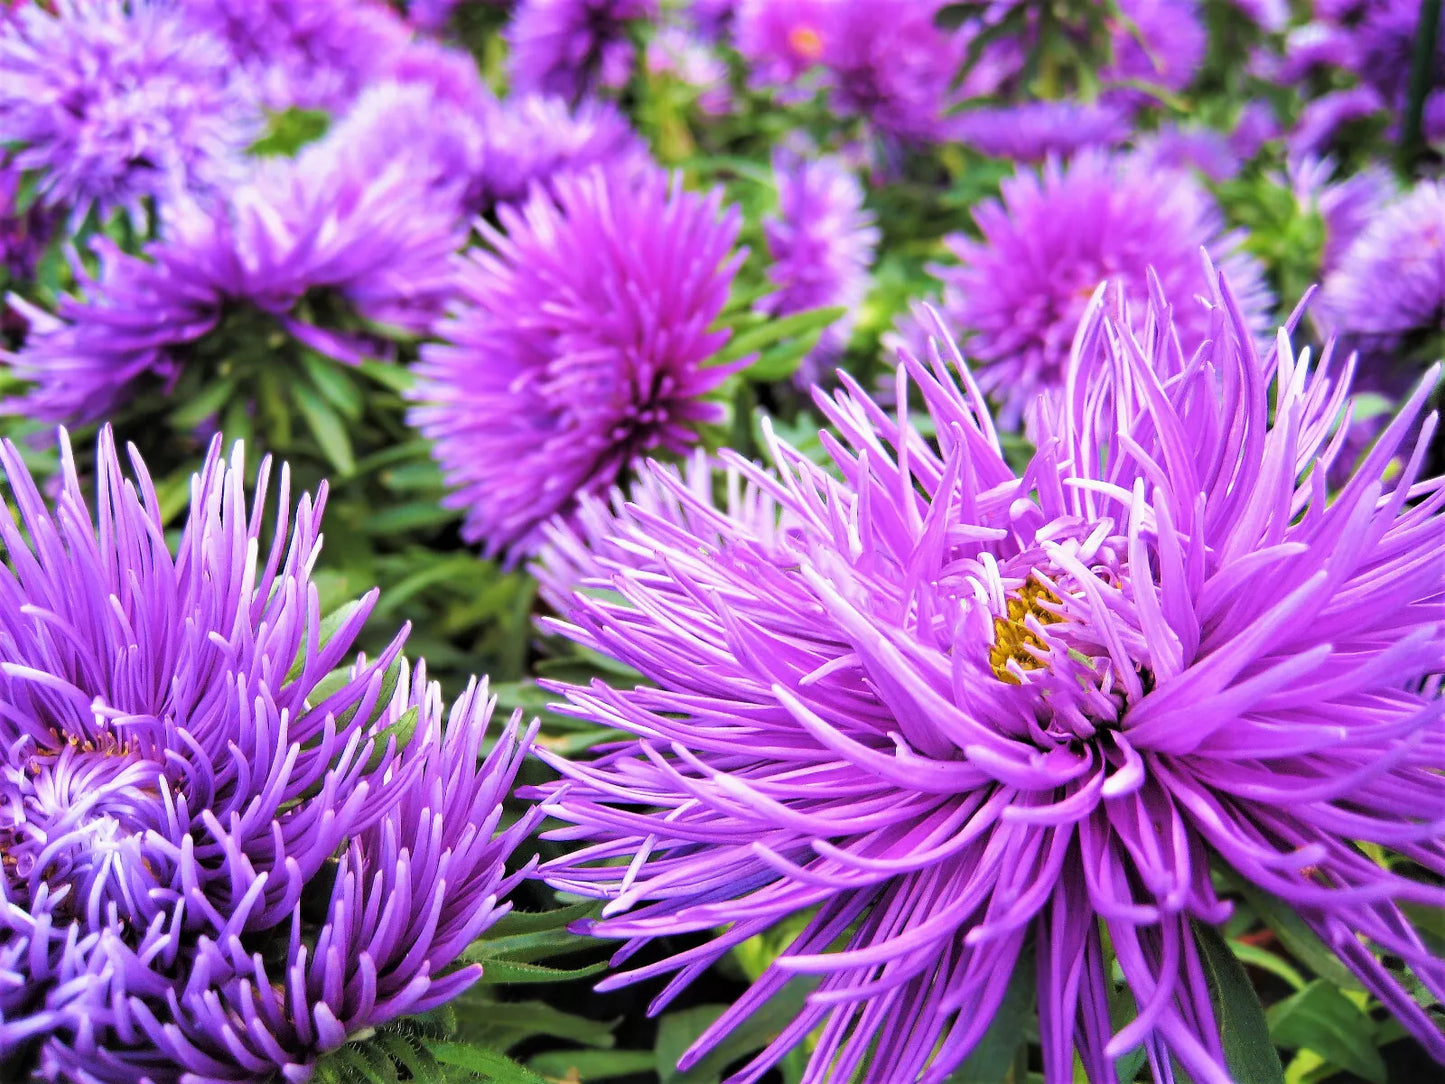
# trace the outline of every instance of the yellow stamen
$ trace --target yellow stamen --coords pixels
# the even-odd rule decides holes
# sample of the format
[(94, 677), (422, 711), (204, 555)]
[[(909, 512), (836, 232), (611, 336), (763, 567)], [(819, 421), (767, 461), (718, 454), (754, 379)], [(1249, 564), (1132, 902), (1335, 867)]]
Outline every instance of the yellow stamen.
[(824, 47), (824, 41), (822, 35), (813, 27), (803, 25), (792, 28), (788, 35), (789, 45), (797, 55), (811, 62), (816, 61), (821, 57)]
[(1025, 620), (1030, 613), (1043, 625), (1058, 623), (1063, 620), (1059, 615), (1041, 607), (1040, 602), (1056, 606), (1062, 602), (1047, 586), (1031, 580), (1025, 583), (1018, 593), (1006, 599), (1007, 617), (994, 617), (994, 644), (990, 651), (989, 660), (994, 673), (1002, 681), (1009, 684), (1021, 684), (1020, 679), (1007, 667), (1010, 659), (1024, 670), (1042, 669), (1044, 664), (1029, 648), (1043, 653), (1048, 647), (1041, 638), (1027, 628)]

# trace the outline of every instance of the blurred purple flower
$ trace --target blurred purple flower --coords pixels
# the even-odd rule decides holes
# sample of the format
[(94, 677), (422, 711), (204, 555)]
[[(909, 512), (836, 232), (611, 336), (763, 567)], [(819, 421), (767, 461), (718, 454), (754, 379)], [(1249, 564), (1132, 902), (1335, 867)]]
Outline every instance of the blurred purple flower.
[(289, 107), (335, 111), (346, 108), (367, 85), (386, 75), (406, 47), (412, 32), (398, 14), (377, 0), (185, 0), (184, 7), (194, 24), (223, 39), (269, 109), (283, 110)]
[[(1101, 293), (1085, 315), (1062, 400), (1049, 409), (1040, 448), (1021, 474), (1008, 465), (981, 395), (964, 369), (906, 359), (897, 383), (900, 404), (916, 383), (930, 424), (924, 433), (851, 386), (819, 403), (834, 428), (827, 468), (769, 434), (774, 473), (729, 457), (753, 495), (713, 506), (713, 486), (654, 469), (644, 508), (592, 509), (588, 534), (607, 538), (588, 584), (556, 631), (639, 672), (642, 680), (554, 686), (576, 718), (630, 734), (577, 764), (542, 751), (564, 779), (539, 789), (561, 837), (587, 844), (542, 866), (549, 884), (607, 901), (591, 933), (628, 940), (616, 963), (655, 937), (687, 938), (672, 955), (605, 979), (604, 990), (676, 972), (650, 1007), (658, 1013), (696, 976), (749, 937), (788, 930), (781, 954), (679, 1059), (688, 1070), (795, 977), (816, 981), (806, 1002), (733, 1082), (754, 1081), (806, 1039), (806, 1080), (943, 1080), (978, 1046), (1021, 966), (1035, 971), (1044, 1080), (1116, 1080), (1115, 1059), (1141, 1046), (1153, 1066), (1177, 1064), (1195, 1081), (1230, 1082), (1199, 936), (1231, 917), (1211, 878), (1220, 864), (1284, 902), (1437, 1059), (1445, 1060), (1445, 1036), (1405, 982), (1445, 995), (1445, 968), (1404, 909), (1445, 905), (1445, 845), (1440, 818), (1440, 658), (1445, 649), (1445, 482), (1420, 479), (1433, 416), (1413, 449), (1399, 444), (1429, 390), (1421, 386), (1370, 456), (1334, 498), (1317, 481), (1339, 451), (1329, 438), (1349, 385), (1339, 356), (1256, 355), (1256, 332), (1229, 294), (1212, 285), (1212, 332), (1197, 363), (1181, 350), (1161, 294), (1131, 320), (1118, 296)], [(1429, 872), (1417, 879), (1361, 856), (1360, 840), (1402, 853)], [(1116, 966), (1137, 1009), (1116, 1005)], [(1398, 450), (1407, 462), (1388, 482), (1383, 471)], [(762, 514), (762, 525), (735, 517), (738, 505)]]
[(686, 8), (689, 23), (697, 34), (705, 40), (711, 42), (720, 42), (729, 35), (736, 17), (739, 0), (690, 0)]
[(1017, 104), (971, 108), (954, 118), (949, 127), (951, 137), (987, 155), (1023, 162), (1040, 162), (1051, 155), (1065, 157), (1087, 147), (1112, 148), (1127, 139), (1131, 130), (1126, 114), (1116, 106), (1058, 101), (1030, 101)]
[(1302, 211), (1320, 215), (1324, 231), (1320, 268), (1321, 273), (1327, 275), (1336, 269), (1358, 235), (1397, 195), (1396, 182), (1388, 169), (1379, 165), (1373, 165), (1335, 180), (1336, 164), (1329, 158), (1304, 157), (1287, 162), (1287, 180)]
[(231, 71), (229, 55), (220, 40), (196, 32), (178, 8), (158, 0), (57, 0), (54, 11), (29, 3), (0, 25), (0, 143), (15, 146), (9, 160), (14, 169), (37, 174), (37, 190), (46, 207), (66, 209), (77, 222), (93, 208), (104, 215), (121, 208), (138, 224), (147, 221), (146, 200), (219, 188), (240, 175), (245, 151), (263, 129), (260, 109)]
[(1322, 154), (1340, 129), (1346, 125), (1380, 115), (1386, 104), (1374, 87), (1358, 86), (1349, 89), (1328, 93), (1307, 103), (1287, 138), (1287, 145), (1290, 157), (1298, 157)]
[[(269, 547), (262, 540), (268, 465), (249, 509), (240, 445), (227, 463), (218, 437), (191, 486), (191, 510), (173, 556), (155, 490), (136, 452), (126, 479), (107, 428), (99, 440), (95, 517), (87, 506), (64, 433), (59, 507), (49, 510), (13, 446), (0, 446), (0, 460), (19, 518), (0, 517), (8, 564), (0, 573), (0, 683), (6, 708), (0, 721), (0, 1064), (35, 1064), (39, 1078), (100, 1082), (307, 1079), (317, 1056), (402, 1013), (425, 1011), (477, 979), (476, 966), (445, 973), (468, 941), (506, 910), (495, 902), (512, 884), (502, 865), (536, 815), (492, 838), (527, 736), (518, 743), (516, 720), (483, 766), (476, 761), (490, 706), (474, 686), (460, 699), (442, 736), (441, 692), (399, 660), (403, 633), (372, 663), (361, 659), (334, 679), (377, 598), (374, 590), (352, 608), (323, 642), (318, 590), (309, 579), (319, 552), (324, 491), (292, 508), (285, 469)], [(337, 849), (344, 849), (320, 929), (303, 919), (302, 893), (326, 882)], [(395, 729), (413, 718), (416, 736), (400, 749)]]
[(736, 367), (707, 365), (728, 335), (708, 330), (722, 311), (742, 254), (732, 252), (740, 223), (737, 209), (722, 212), (720, 190), (705, 197), (687, 192), (659, 170), (627, 184), (596, 170), (557, 178), (552, 195), (540, 191), (522, 207), (499, 207), (500, 229), (480, 223), (488, 247), (473, 250), (455, 282), (460, 301), (436, 330), (443, 342), (422, 347), (410, 420), (434, 445), (433, 453), (455, 491), (445, 503), (465, 510), (464, 538), (484, 544), (487, 555), (522, 556), (539, 542), (539, 526), (557, 512), (569, 513), (580, 493), (606, 491), (638, 455), (654, 449), (677, 453), (697, 441), (697, 425), (721, 419), (721, 407), (704, 399)]
[[(409, 160), (401, 158), (379, 172), (359, 171), (348, 157), (351, 146), (328, 139), (305, 148), (297, 159), (261, 162), (253, 179), (219, 202), (174, 201), (166, 206), (161, 239), (149, 244), (141, 256), (126, 254), (103, 236), (93, 242), (101, 267), (94, 279), (77, 264), (78, 295), (62, 297), (55, 317), (26, 304), (21, 310), (34, 324), (24, 348), (6, 358), (14, 375), (35, 384), (13, 406), (46, 421), (95, 420), (136, 393), (142, 377), (168, 385), (189, 365), (211, 365), (243, 356), (279, 363), (275, 348), (289, 336), (340, 361), (355, 362), (376, 344), (309, 311), (322, 295), (342, 303), (349, 315), (414, 333), (425, 330), (451, 297), (452, 256), (466, 236), (455, 200), (434, 198)], [(239, 325), (244, 342), (229, 340)]]
[(1142, 306), (1147, 296), (1147, 276), (1151, 270), (1178, 307), (1172, 319), (1187, 351), (1193, 351), (1210, 333), (1212, 319), (1207, 308), (1194, 299), (1210, 289), (1200, 257), (1201, 247), (1226, 271), (1239, 294), (1247, 322), (1259, 334), (1265, 333), (1273, 303), (1259, 264), (1241, 250), (1241, 234), (1224, 232), (1222, 217), (1211, 195), (1190, 175), (1135, 156), (1084, 151), (1065, 166), (1051, 160), (1040, 172), (1025, 168), (1002, 183), (1002, 201), (989, 201), (973, 208), (980, 239), (956, 234), (945, 239), (961, 266), (938, 266), (932, 270), (944, 282), (943, 310), (951, 331), (961, 336), (981, 387), (998, 402), (1001, 424), (1014, 428), (1041, 392), (1061, 392), (1066, 363), (1080, 321), (1098, 284), (1107, 279), (1122, 283), (1128, 303)]
[[(1351, 349), (1359, 349), (1372, 362), (1432, 362), (1445, 350), (1445, 182), (1423, 181), (1368, 222), (1325, 281), (1315, 315), (1325, 332), (1340, 336)], [(1362, 373), (1370, 367), (1362, 361)], [(1407, 357), (1418, 350), (1422, 356)]]
[[(1113, 60), (1100, 71), (1099, 76), (1105, 83), (1132, 81), (1174, 92), (1182, 90), (1192, 82), (1203, 62), (1207, 44), (1207, 34), (1202, 23), (1199, 0), (1117, 0), (1121, 19), (1113, 34)], [(1137, 105), (1153, 103), (1154, 97), (1141, 89), (1120, 89), (1107, 94), (1110, 100)]]
[(773, 155), (773, 173), (779, 200), (778, 213), (762, 220), (770, 262), (767, 275), (778, 289), (758, 302), (758, 310), (773, 316), (785, 316), (819, 307), (844, 306), (848, 313), (826, 327), (797, 372), (797, 382), (805, 387), (826, 377), (841, 358), (858, 312), (871, 284), (869, 272), (880, 237), (872, 215), (863, 208), (864, 192), (856, 176), (836, 157), (780, 148)]
[(560, 97), (528, 94), (512, 96), (490, 105), (483, 119), (482, 170), (475, 184), (475, 208), (484, 210), (496, 204), (523, 202), (535, 184), (552, 192), (561, 176), (599, 169), (622, 181), (631, 180), (655, 168), (646, 145), (615, 105), (587, 98), (572, 108)]
[(520, 0), (506, 35), (511, 48), (509, 71), (514, 89), (523, 93), (536, 92), (559, 96), (574, 103), (598, 88), (620, 89), (630, 77), (635, 59), (631, 33), (632, 24), (657, 17), (657, 0)]
[(1136, 153), (1141, 161), (1151, 163), (1157, 168), (1179, 170), (1196, 170), (1211, 181), (1222, 182), (1237, 175), (1242, 164), (1241, 158), (1224, 134), (1213, 129), (1197, 126), (1185, 127), (1172, 123), (1165, 123), (1160, 128), (1141, 137), (1135, 143)]

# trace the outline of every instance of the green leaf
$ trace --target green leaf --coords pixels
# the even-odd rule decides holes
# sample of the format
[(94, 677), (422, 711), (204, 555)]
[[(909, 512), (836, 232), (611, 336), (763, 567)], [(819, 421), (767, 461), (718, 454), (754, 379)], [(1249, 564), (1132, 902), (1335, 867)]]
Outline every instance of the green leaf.
[(217, 379), (200, 393), (173, 410), (170, 415), (170, 422), (177, 430), (189, 431), (194, 429), (209, 417), (218, 413), (235, 392), (240, 380), (239, 374)]
[(1287, 951), (1321, 978), (1325, 979), (1338, 988), (1362, 991), (1363, 987), (1354, 975), (1309, 927), (1297, 913), (1284, 902), (1244, 881), (1236, 875), (1230, 874), (1228, 879), (1278, 938)]
[(1296, 990), (1302, 989), (1306, 984), (1304, 977), (1286, 961), (1278, 955), (1258, 946), (1234, 939), (1229, 939), (1229, 945), (1235, 956), (1244, 964), (1256, 967), (1269, 972), (1282, 979)]
[(332, 406), (324, 400), (316, 390), (304, 382), (297, 382), (293, 389), (296, 402), (312, 434), (326, 459), (343, 476), (349, 475), (355, 470), (355, 461), (350, 439), (345, 423)]
[(655, 1062), (654, 1055), (647, 1051), (598, 1050), (581, 1050), (577, 1051), (552, 1051), (536, 1055), (529, 1061), (529, 1067), (540, 1074), (559, 1080), (579, 1080), (584, 1084), (634, 1074), (643, 1074), (652, 1071)]
[(407, 368), (401, 365), (376, 359), (368, 358), (362, 360), (356, 367), (362, 374), (393, 391), (400, 393), (410, 390), (414, 383), (414, 376)]
[(591, 916), (597, 911), (599, 904), (596, 900), (584, 900), (555, 910), (540, 912), (511, 911), (491, 927), (488, 935), (492, 938), (562, 929), (574, 921)]
[(1207, 923), (1194, 923), (1195, 935), (1213, 1000), (1227, 1066), (1235, 1084), (1284, 1084), (1284, 1069), (1270, 1037), (1270, 1030), (1263, 1007), (1243, 968), (1220, 933)]
[(723, 1005), (702, 1005), (665, 1015), (659, 1028), (655, 1051), (655, 1069), (662, 1084), (717, 1084), (731, 1064), (762, 1049), (803, 1010), (805, 999), (816, 985), (816, 981), (803, 979), (791, 982), (739, 1024), (715, 1047), (687, 1072), (676, 1069), (677, 1062), (702, 1033), (728, 1008)]
[(479, 1021), (489, 1028), (499, 1028), (527, 1035), (544, 1035), (568, 1040), (591, 1047), (610, 1048), (615, 1042), (612, 1032), (616, 1022), (599, 1021), (557, 1009), (543, 1001), (535, 1000), (522, 1002), (489, 1002), (478, 1013)]
[(1004, 998), (986, 1033), (963, 1064), (947, 1079), (949, 1084), (1005, 1084), (1017, 1063), (1020, 1046), (1025, 1046), (1024, 1031), (1026, 1023), (1034, 1008), (1036, 995), (1036, 969), (1032, 949), (1020, 954)]
[(483, 982), (515, 984), (532, 984), (568, 981), (590, 976), (606, 970), (607, 962), (601, 961), (576, 969), (559, 969), (531, 963), (498, 959), (493, 959), (483, 965)]
[(738, 335), (723, 348), (712, 360), (712, 364), (722, 365), (738, 360), (787, 338), (821, 330), (847, 313), (845, 308), (836, 306), (811, 309), (782, 318), (770, 320), (764, 324)]
[(431, 1055), (442, 1064), (453, 1066), (483, 1075), (496, 1084), (550, 1084), (545, 1079), (499, 1052), (485, 1047), (453, 1042), (431, 1042), (427, 1047)]
[(1288, 1049), (1308, 1048), (1338, 1066), (1376, 1084), (1386, 1084), (1386, 1066), (1373, 1041), (1374, 1024), (1366, 1014), (1339, 990), (1323, 980), (1316, 980), (1303, 990), (1272, 1006), (1266, 1014), (1271, 1035), (1277, 1044)]
[[(339, 630), (356, 612), (362, 606), (362, 599), (353, 599), (334, 609), (321, 618), (318, 628), (318, 646), (323, 649)], [(300, 677), (307, 657), (304, 643), (297, 658), (287, 676), (286, 681), (291, 682)], [(313, 694), (313, 703), (320, 702)]]
[(251, 146), (250, 153), (259, 156), (290, 156), (306, 144), (320, 138), (328, 129), (330, 122), (329, 113), (292, 107), (285, 110), (270, 114), (267, 132)]
[(339, 364), (308, 350), (301, 353), (301, 362), (311, 382), (319, 393), (346, 418), (353, 422), (359, 420), (364, 411), (365, 403), (363, 396)]
[(584, 950), (598, 948), (599, 942), (595, 938), (568, 933), (564, 930), (548, 930), (486, 939), (474, 943), (463, 953), (462, 960), (467, 963), (479, 962), (486, 966), (489, 960), (503, 959), (515, 962), (527, 962)]

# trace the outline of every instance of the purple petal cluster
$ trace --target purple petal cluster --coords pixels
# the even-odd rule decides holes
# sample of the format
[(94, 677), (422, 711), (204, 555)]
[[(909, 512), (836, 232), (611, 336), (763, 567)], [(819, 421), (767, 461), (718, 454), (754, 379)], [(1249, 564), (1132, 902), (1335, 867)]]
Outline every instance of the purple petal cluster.
[(398, 14), (378, 0), (186, 0), (183, 6), (194, 25), (222, 39), (268, 108), (282, 110), (291, 107), (334, 111), (346, 108), (368, 84), (385, 77), (407, 47), (412, 32)]
[[(477, 979), (478, 967), (447, 971), (471, 939), (504, 911), (495, 900), (513, 884), (502, 865), (535, 819), (528, 817), (496, 837), (502, 802), (527, 743), (514, 721), (484, 764), (477, 758), (491, 703), (475, 685), (459, 699), (444, 730), (440, 691), (402, 663), (400, 636), (374, 661), (341, 666), (377, 597), (374, 591), (349, 610), (325, 639), (313, 570), (325, 491), (292, 507), (284, 468), (274, 521), (266, 505), (267, 465), (262, 464), (255, 503), (247, 506), (240, 446), (227, 462), (218, 438), (191, 487), (191, 510), (173, 554), (168, 547), (157, 495), (136, 453), (128, 479), (106, 429), (98, 445), (96, 510), (88, 509), (65, 437), (60, 495), (49, 510), (12, 445), (0, 453), (18, 519), (0, 517), (8, 567), (0, 572), (0, 842), (0, 1065), (21, 1077), (113, 1083), (308, 1078), (318, 1056), (399, 1015), (434, 1007)], [(302, 897), (329, 885), (330, 902), (317, 922)]]
[(417, 333), (427, 328), (450, 297), (451, 259), (466, 235), (455, 200), (433, 198), (410, 160), (402, 155), (374, 173), (353, 169), (350, 143), (329, 140), (306, 148), (297, 159), (263, 162), (252, 179), (218, 202), (174, 201), (165, 208), (162, 236), (139, 256), (127, 254), (103, 237), (94, 242), (101, 269), (94, 279), (78, 266), (79, 294), (61, 298), (56, 316), (26, 306), (34, 328), (22, 350), (6, 358), (15, 375), (34, 384), (24, 397), (23, 409), (45, 420), (95, 419), (137, 392), (142, 377), (168, 385), (185, 367), (248, 357), (265, 365), (280, 361), (277, 347), (292, 338), (339, 361), (354, 362), (377, 345), (315, 308), (322, 294), (343, 306), (351, 316)]
[(1023, 162), (1041, 162), (1050, 156), (1066, 157), (1088, 147), (1108, 149), (1123, 143), (1132, 129), (1122, 108), (1104, 104), (1091, 105), (1065, 101), (1032, 101), (1017, 104), (971, 108), (954, 119), (950, 127), (951, 136), (983, 154)]
[(473, 207), (481, 210), (499, 204), (524, 202), (535, 184), (554, 194), (557, 178), (601, 169), (624, 184), (655, 168), (646, 144), (616, 106), (598, 99), (585, 99), (572, 108), (562, 97), (522, 93), (490, 104), (482, 119), (483, 139), (480, 173), (475, 177)]
[(13, 280), (24, 280), (30, 277), (57, 224), (58, 214), (35, 202), (21, 211), (19, 202), (23, 177), (13, 168), (0, 165), (0, 271)]
[(953, 332), (961, 334), (981, 388), (999, 403), (1001, 424), (1013, 428), (1041, 392), (1060, 390), (1075, 332), (1097, 286), (1106, 279), (1121, 283), (1131, 304), (1147, 299), (1149, 272), (1156, 274), (1176, 307), (1173, 324), (1190, 352), (1210, 333), (1211, 316), (1194, 295), (1207, 294), (1210, 284), (1199, 255), (1202, 247), (1227, 272), (1242, 301), (1247, 320), (1258, 333), (1264, 332), (1272, 302), (1259, 264), (1240, 249), (1240, 236), (1224, 232), (1222, 217), (1212, 197), (1191, 174), (1159, 167), (1143, 157), (1084, 151), (1065, 165), (1051, 159), (1040, 171), (1024, 169), (1002, 183), (1002, 201), (988, 201), (973, 208), (980, 237), (955, 234), (945, 240), (960, 264), (933, 268), (944, 284), (943, 309)]
[(1326, 275), (1334, 271), (1359, 234), (1397, 195), (1396, 181), (1388, 169), (1377, 164), (1336, 179), (1336, 166), (1332, 159), (1307, 156), (1287, 162), (1287, 179), (1301, 209), (1320, 217), (1325, 232), (1319, 269)]
[(521, 0), (506, 33), (510, 47), (509, 70), (513, 87), (520, 92), (556, 95), (574, 103), (598, 88), (619, 89), (628, 82), (636, 57), (631, 35), (634, 24), (657, 17), (657, 0)]
[(596, 171), (557, 178), (554, 196), (540, 191), (522, 207), (499, 209), (500, 229), (479, 223), (488, 247), (472, 251), (455, 281), (459, 302), (437, 328), (440, 343), (423, 346), (410, 421), (434, 442), (434, 454), (454, 491), (447, 503), (466, 511), (463, 535), (491, 555), (523, 553), (537, 544), (541, 523), (572, 508), (579, 493), (606, 491), (637, 455), (650, 451), (678, 452), (697, 440), (697, 425), (721, 419), (721, 407), (705, 398), (733, 369), (706, 363), (726, 342), (727, 334), (709, 330), (723, 308), (742, 254), (732, 252), (740, 224), (736, 208), (722, 212), (720, 190), (705, 196), (687, 192), (660, 170), (627, 184)]
[(965, 56), (966, 44), (961, 34), (941, 31), (933, 19), (941, 3), (928, 0), (742, 0), (737, 15), (737, 45), (753, 67), (755, 82), (787, 86), (815, 67), (828, 93), (829, 107), (840, 116), (865, 118), (883, 135), (902, 142), (922, 142), (944, 138), (949, 123), (944, 111), (959, 97), (952, 84)]
[[(1406, 910), (1445, 905), (1445, 833), (1440, 816), (1440, 660), (1445, 650), (1445, 482), (1420, 478), (1433, 415), (1416, 445), (1400, 445), (1430, 389), (1422, 384), (1364, 462), (1332, 497), (1322, 479), (1340, 450), (1334, 424), (1349, 392), (1349, 362), (1292, 354), (1286, 336), (1261, 360), (1254, 328), (1225, 287), (1211, 287), (1210, 333), (1198, 358), (1186, 354), (1158, 288), (1130, 315), (1117, 289), (1086, 311), (1061, 398), (1046, 411), (1037, 453), (1020, 473), (1007, 464), (983, 397), (955, 351), (952, 365), (904, 359), (893, 415), (852, 384), (818, 404), (834, 427), (828, 468), (771, 438), (772, 471), (728, 457), (752, 495), (713, 504), (709, 484), (656, 469), (640, 507), (593, 508), (587, 534), (610, 538), (591, 575), (558, 631), (640, 672), (644, 684), (555, 685), (575, 717), (631, 734), (580, 763), (542, 754), (565, 778), (543, 789), (544, 807), (582, 847), (542, 867), (550, 884), (608, 901), (591, 933), (628, 940), (616, 962), (656, 937), (684, 937), (669, 957), (612, 976), (604, 989), (672, 974), (653, 1012), (736, 945), (769, 930), (786, 947), (680, 1059), (692, 1067), (793, 978), (813, 981), (805, 1006), (732, 1081), (752, 1082), (806, 1039), (805, 1082), (944, 1080), (982, 1040), (1020, 966), (1034, 969), (1045, 1081), (1116, 1080), (1115, 1059), (1139, 1048), (1163, 1080), (1174, 1063), (1202, 1084), (1231, 1082), (1197, 931), (1231, 916), (1210, 872), (1219, 865), (1281, 899), (1437, 1059), (1445, 1060), (1445, 1035), (1412, 994), (1445, 995), (1445, 969)], [(1427, 872), (1417, 879), (1370, 859), (1360, 843), (1385, 846)], [(928, 414), (927, 436), (908, 420), (910, 383)], [(1116, 1004), (1115, 966), (1132, 998)]]
[[(1202, 22), (1199, 0), (1120, 0), (1117, 6), (1121, 19), (1112, 36), (1113, 59), (1098, 73), (1103, 82), (1133, 82), (1167, 91), (1180, 91), (1192, 82), (1203, 62), (1207, 44), (1207, 35)], [(1109, 97), (1132, 104), (1149, 104), (1154, 96), (1142, 89), (1112, 91)]]
[(778, 212), (762, 220), (769, 258), (768, 279), (778, 288), (759, 302), (758, 309), (772, 316), (785, 316), (819, 307), (844, 306), (849, 312), (825, 328), (799, 370), (798, 381), (805, 386), (823, 378), (841, 358), (860, 305), (869, 291), (869, 271), (880, 236), (872, 215), (864, 209), (862, 184), (838, 157), (779, 149), (773, 157), (773, 172), (778, 194)]
[(1392, 362), (1431, 362), (1445, 353), (1445, 182), (1424, 180), (1375, 217), (1361, 230), (1324, 282), (1316, 317), (1324, 328), (1367, 356), (1362, 371)]
[(103, 215), (122, 208), (136, 221), (147, 220), (143, 201), (182, 192), (203, 192), (222, 187), (241, 174), (244, 151), (262, 131), (260, 109), (241, 80), (234, 77), (228, 52), (220, 39), (196, 31), (180, 8), (160, 0), (57, 0), (53, 11), (31, 3), (0, 23), (0, 144), (13, 145), (10, 166), (36, 175), (36, 189), (46, 206), (65, 209), (78, 221), (94, 208)]

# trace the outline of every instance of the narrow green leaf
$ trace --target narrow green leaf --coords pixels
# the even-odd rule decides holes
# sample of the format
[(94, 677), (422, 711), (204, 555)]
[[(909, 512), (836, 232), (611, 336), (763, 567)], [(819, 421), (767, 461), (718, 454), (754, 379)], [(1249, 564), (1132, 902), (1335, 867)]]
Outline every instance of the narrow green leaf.
[(485, 1047), (453, 1042), (433, 1042), (428, 1044), (427, 1049), (436, 1060), (446, 1065), (453, 1066), (484, 1075), (496, 1084), (550, 1084), (545, 1079), (499, 1052)]
[(357, 421), (364, 411), (365, 400), (346, 371), (337, 363), (308, 350), (301, 353), (301, 362), (306, 374), (317, 391), (348, 420)]
[(1195, 923), (1195, 936), (1213, 999), (1227, 1065), (1235, 1084), (1284, 1084), (1284, 1070), (1271, 1038), (1263, 1007), (1243, 968), (1217, 930), (1205, 923)]
[(542, 912), (510, 911), (494, 924), (488, 931), (486, 940), (480, 941), (476, 945), (485, 945), (498, 939), (517, 935), (538, 933), (563, 929), (575, 921), (594, 915), (602, 905), (597, 900), (581, 900), (556, 909)]
[(728, 1007), (720, 1005), (703, 1005), (664, 1016), (660, 1025), (655, 1050), (655, 1067), (662, 1084), (716, 1084), (730, 1065), (762, 1049), (802, 1011), (807, 996), (816, 987), (816, 981), (804, 979), (791, 982), (732, 1030), (723, 1040), (687, 1072), (677, 1070), (677, 1062), (691, 1045)]
[(576, 969), (560, 969), (525, 962), (493, 959), (484, 964), (483, 981), (492, 983), (523, 984), (532, 984), (568, 981), (590, 976), (605, 970), (608, 962), (602, 961)]
[(194, 429), (209, 417), (218, 413), (235, 392), (240, 380), (238, 375), (223, 377), (208, 385), (202, 392), (176, 408), (170, 413), (170, 423), (178, 430), (189, 431)]
[[(362, 604), (361, 599), (355, 599), (345, 603), (323, 616), (318, 627), (318, 645), (323, 648), (346, 622), (352, 617)], [(296, 680), (302, 673), (307, 656), (304, 644), (287, 676), (287, 682)], [(318, 702), (313, 696), (313, 703)]]
[(727, 364), (759, 351), (791, 336), (797, 336), (822, 329), (845, 314), (846, 308), (836, 306), (812, 309), (770, 321), (737, 336), (722, 349), (712, 360), (713, 364)]
[(564, 930), (547, 930), (499, 937), (490, 937), (472, 944), (464, 953), (462, 958), (464, 962), (480, 962), (485, 966), (489, 960), (505, 959), (514, 962), (527, 962), (598, 947), (598, 941), (594, 938), (569, 933)]
[(1285, 960), (1278, 955), (1260, 947), (1242, 941), (1231, 939), (1229, 945), (1235, 956), (1243, 963), (1269, 972), (1282, 979), (1296, 990), (1302, 989), (1307, 983), (1303, 976)]
[(343, 476), (350, 475), (356, 466), (350, 439), (344, 421), (313, 387), (303, 382), (297, 382), (293, 389), (296, 402), (312, 434), (326, 459)]
[(542, 1075), (559, 1080), (578, 1080), (585, 1084), (633, 1074), (645, 1074), (652, 1070), (655, 1056), (649, 1051), (597, 1050), (579, 1050), (575, 1051), (551, 1051), (534, 1056), (529, 1062), (529, 1067)]
[(1230, 875), (1229, 879), (1269, 928), (1273, 931), (1287, 951), (1321, 978), (1340, 988), (1361, 991), (1363, 987), (1356, 978), (1292, 908), (1274, 896), (1262, 891), (1235, 875)]
[(480, 1014), (480, 1022), (491, 1028), (509, 1029), (527, 1035), (543, 1035), (565, 1039), (587, 1046), (599, 1048), (611, 1048), (615, 1042), (612, 1032), (616, 1022), (599, 1021), (560, 1010), (540, 1000), (520, 1002), (490, 1002)]
[(370, 358), (361, 361), (356, 367), (361, 373), (378, 383), (398, 393), (410, 390), (414, 383), (414, 378), (410, 370), (401, 365)]
[(1303, 990), (1272, 1006), (1266, 1014), (1271, 1035), (1277, 1044), (1288, 1049), (1307, 1048), (1341, 1068), (1376, 1084), (1386, 1084), (1386, 1066), (1373, 1041), (1374, 1024), (1364, 1012), (1337, 989), (1323, 980), (1316, 980)]

